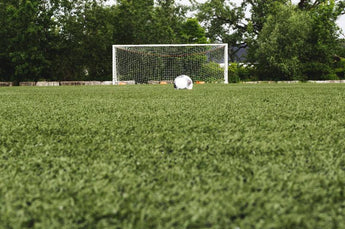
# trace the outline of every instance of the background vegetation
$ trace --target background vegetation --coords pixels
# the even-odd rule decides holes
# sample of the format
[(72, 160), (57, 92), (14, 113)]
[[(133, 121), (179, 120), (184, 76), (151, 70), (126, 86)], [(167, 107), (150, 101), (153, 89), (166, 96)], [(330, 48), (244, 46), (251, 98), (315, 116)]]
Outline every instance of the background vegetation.
[[(254, 64), (247, 78), (238, 78), (238, 80), (258, 79), (262, 80), (321, 79), (343, 79), (345, 70), (339, 61), (344, 55), (344, 40), (339, 39), (339, 31), (335, 22), (338, 16), (344, 14), (345, 0), (301, 0), (296, 6), (285, 0), (274, 1), (252, 0), (244, 0), (239, 7), (227, 0), (209, 0), (202, 4), (194, 3), (191, 8), (177, 4), (174, 0), (135, 0), (118, 0), (112, 5), (105, 5), (105, 0), (0, 0), (0, 81), (53, 80), (111, 80), (111, 44), (181, 43), (229, 42), (231, 60)], [(238, 55), (244, 48), (247, 55), (238, 59)], [(193, 10), (196, 18), (188, 18)], [(236, 82), (237, 77), (233, 75), (232, 81)], [(250, 16), (244, 13), (250, 11)]]
[(279, 84), (254, 85), (248, 86), (241, 84), (230, 86), (219, 84), (195, 85), (192, 91), (174, 90), (172, 86), (150, 85), (120, 86), (116, 89), (107, 86), (63, 87), (46, 88), (38, 87), (19, 87), (1, 88), (0, 93), (0, 220), (0, 228), (312, 228), (345, 228), (345, 138), (345, 84), (318, 85), (312, 84), (283, 85)]

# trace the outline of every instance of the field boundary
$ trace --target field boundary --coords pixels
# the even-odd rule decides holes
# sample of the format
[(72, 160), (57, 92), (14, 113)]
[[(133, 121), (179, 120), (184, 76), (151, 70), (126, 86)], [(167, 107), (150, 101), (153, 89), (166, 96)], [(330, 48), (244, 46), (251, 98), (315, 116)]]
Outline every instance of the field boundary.
[[(16, 84), (13, 82), (0, 82), (0, 87), (6, 87), (17, 86), (74, 86), (93, 85), (112, 85), (112, 81), (40, 81), (36, 82), (32, 81), (23, 81), (25, 82), (20, 82)], [(131, 83), (126, 81), (125, 84), (129, 84)]]
[[(26, 81), (22, 82), (18, 82), (20, 83), (16, 84), (13, 82), (0, 82), (0, 87), (23, 86), (74, 86), (97, 85), (112, 85), (112, 81), (40, 81), (36, 82), (32, 81)], [(239, 83), (246, 84), (286, 84), (305, 83), (303, 82), (320, 84), (337, 83), (345, 83), (345, 80), (315, 80), (303, 81), (299, 81), (295, 80), (297, 81), (243, 81)], [(171, 84), (174, 82), (170, 81), (149, 81), (148, 84)], [(131, 85), (135, 84), (135, 81), (120, 81), (119, 80), (118, 85)]]
[(297, 81), (245, 81), (240, 83), (249, 84), (267, 84), (284, 83), (288, 84), (301, 83), (316, 83), (320, 84), (325, 83), (345, 83), (345, 80), (315, 80), (301, 81), (295, 80)]

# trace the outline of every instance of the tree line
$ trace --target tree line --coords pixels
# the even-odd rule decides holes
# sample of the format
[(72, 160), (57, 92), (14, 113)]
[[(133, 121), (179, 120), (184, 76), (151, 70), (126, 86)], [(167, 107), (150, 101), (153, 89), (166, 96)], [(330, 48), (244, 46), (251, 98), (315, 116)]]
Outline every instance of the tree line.
[[(238, 53), (242, 50), (246, 51), (242, 61), (251, 64), (246, 67), (236, 64), (231, 73), (234, 81), (254, 79), (263, 80), (275, 80), (344, 78), (345, 60), (344, 41), (339, 38), (340, 34), (335, 20), (345, 12), (345, 1), (325, 0), (302, 0), (295, 6), (288, 0), (244, 0), (241, 5), (236, 5), (227, 0), (209, 0), (201, 4), (191, 0), (192, 6), (179, 5), (173, 0), (118, 0), (112, 5), (106, 5), (104, 0), (0, 0), (0, 81), (76, 80), (111, 80), (112, 44), (146, 44), (223, 42), (229, 44), (230, 59), (235, 61)], [(195, 15), (190, 19), (191, 11)], [(245, 12), (250, 10), (250, 16)]]

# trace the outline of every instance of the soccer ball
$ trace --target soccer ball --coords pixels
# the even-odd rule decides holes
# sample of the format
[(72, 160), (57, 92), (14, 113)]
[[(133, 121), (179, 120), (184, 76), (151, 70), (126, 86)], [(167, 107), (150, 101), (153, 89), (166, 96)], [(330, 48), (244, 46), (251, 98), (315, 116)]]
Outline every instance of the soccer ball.
[(176, 77), (174, 81), (174, 88), (177, 89), (186, 89), (191, 90), (193, 87), (193, 82), (191, 78), (189, 76), (185, 75), (181, 75), (177, 77)]

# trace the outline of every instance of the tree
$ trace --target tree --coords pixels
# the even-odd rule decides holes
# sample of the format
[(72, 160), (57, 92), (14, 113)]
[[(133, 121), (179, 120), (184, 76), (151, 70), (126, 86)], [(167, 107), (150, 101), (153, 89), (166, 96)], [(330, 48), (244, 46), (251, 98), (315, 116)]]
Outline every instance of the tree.
[(113, 8), (115, 15), (113, 19), (115, 43), (120, 44), (124, 44), (145, 43), (149, 42), (150, 34), (152, 27), (154, 4), (153, 0), (146, 1), (142, 0), (135, 0), (137, 1), (129, 0), (118, 0), (116, 5)]
[(296, 7), (292, 6), (280, 6), (276, 13), (269, 16), (256, 42), (258, 47), (255, 51), (255, 57), (257, 61), (257, 67), (260, 78), (265, 79), (277, 80), (282, 79), (286, 80), (299, 79), (305, 80), (310, 79), (318, 80), (321, 79), (337, 79), (333, 66), (334, 58), (339, 44), (338, 39), (338, 28), (335, 21), (340, 11), (337, 8), (334, 1), (325, 1), (322, 3), (314, 6), (309, 10), (301, 10), (300, 6)]
[(1, 26), (0, 31), (1, 36), (0, 43), (2, 47), (0, 51), (0, 57), (2, 62), (0, 72), (2, 80), (19, 81), (31, 80), (36, 81), (42, 79), (61, 79), (61, 75), (68, 78), (71, 74), (64, 74), (72, 68), (75, 76), (80, 75), (80, 71), (76, 71), (78, 67), (73, 60), (81, 54), (81, 49), (76, 52), (83, 29), (76, 29), (81, 17), (79, 16), (83, 10), (83, 4), (98, 3), (96, 1), (42, 0), (17, 0), (15, 1), (4, 1), (1, 8), (2, 12), (0, 22), (4, 27)]
[(91, 0), (83, 1), (79, 0), (75, 1), (69, 0), (64, 1), (56, 0), (56, 4), (59, 10), (55, 12), (54, 17), (56, 25), (49, 30), (54, 31), (55, 37), (50, 39), (50, 51), (48, 55), (51, 65), (46, 76), (50, 80), (88, 80), (95, 79), (102, 80), (111, 78), (111, 55), (106, 53), (111, 53), (112, 36), (113, 30), (110, 22), (113, 18), (109, 8), (103, 7), (103, 1), (95, 0)]
[[(304, 79), (334, 77), (331, 67), (332, 63), (332, 57), (336, 52), (338, 43), (338, 28), (335, 23), (338, 16), (345, 13), (344, 7), (345, 1), (327, 0), (301, 0), (297, 6), (291, 7), (291, 1), (285, 0), (274, 1), (272, 0), (243, 0), (241, 6), (236, 6), (229, 1), (223, 0), (209, 0), (202, 4), (197, 4), (198, 10), (198, 17), (205, 26), (208, 37), (212, 40), (218, 40), (229, 43), (230, 49), (230, 57), (233, 61), (236, 53), (241, 49), (246, 48), (247, 54), (247, 62), (256, 63), (264, 63), (266, 67), (270, 66), (269, 70), (270, 74), (263, 68), (258, 67), (261, 77), (272, 78), (278, 78), (277, 73), (282, 74), (281, 78), (288, 79), (295, 78), (299, 75)], [(281, 12), (282, 5), (292, 8), (289, 12)], [(295, 44), (289, 40), (294, 38), (289, 36), (297, 36), (297, 42)], [(293, 45), (291, 53), (285, 50), (290, 44)], [(249, 10), (251, 14), (248, 18), (244, 12)], [(303, 48), (295, 48), (300, 46), (303, 42)], [(295, 17), (299, 18), (300, 22), (296, 21)], [(307, 30), (302, 31), (303, 28)]]
[[(255, 51), (257, 48), (256, 40), (269, 16), (269, 15), (276, 14), (280, 4), (287, 5), (292, 2), (288, 0), (243, 0), (240, 6), (237, 6), (229, 0), (207, 0), (204, 4), (199, 4), (192, 0), (198, 11), (197, 15), (199, 20), (206, 28), (207, 37), (216, 42), (216, 40), (228, 43), (231, 48), (230, 53), (231, 59), (240, 49), (248, 47), (247, 61), (255, 63)], [(333, 5), (333, 15), (338, 16), (345, 13), (345, 0), (338, 1), (318, 0), (301, 0), (298, 5), (300, 10), (307, 11), (315, 11), (317, 16), (319, 8), (325, 5), (329, 6)], [(246, 11), (251, 13), (248, 15), (245, 14)], [(334, 23), (332, 18), (330, 24)], [(327, 22), (327, 18), (322, 22)]]
[(3, 1), (1, 2), (0, 3), (0, 81), (9, 81), (11, 76), (14, 74), (13, 68), (9, 55), (9, 51), (8, 46), (13, 33), (14, 33), (13, 29), (11, 27), (10, 20), (9, 20), (12, 14), (13, 8), (12, 4), (11, 6), (8, 1)]
[(206, 42), (205, 32), (196, 19), (190, 19), (186, 20), (186, 15), (188, 8), (182, 5), (176, 4), (174, 0), (165, 0), (149, 1), (139, 0), (135, 1), (123, 0), (119, 0), (113, 9), (116, 15), (114, 19), (115, 39), (117, 44), (137, 44), (154, 43), (158, 44), (165, 43), (193, 43), (197, 42), (202, 43)]
[(110, 8), (103, 7), (99, 5), (95, 5), (95, 6), (91, 8), (86, 10), (84, 14), (85, 26), (85, 30), (84, 35), (82, 42), (83, 50), (83, 62), (86, 66), (85, 69), (88, 74), (88, 80), (96, 79), (101, 80), (111, 79), (112, 70), (111, 68), (112, 56), (110, 55), (112, 51), (112, 47), (114, 40), (112, 35), (113, 35), (114, 26), (111, 22), (113, 16)]
[(3, 63), (1, 66), (0, 77), (6, 80), (18, 81), (21, 80), (37, 80), (46, 72), (49, 67), (49, 61), (46, 55), (49, 48), (49, 44), (48, 40), (51, 32), (48, 28), (54, 23), (51, 19), (51, 13), (52, 7), (47, 8), (47, 1), (29, 0), (24, 0), (22, 1), (6, 1), (2, 2), (2, 10), (1, 23), (4, 27), (1, 26), (1, 45), (3, 49), (1, 49), (0, 54)]
[(186, 42), (184, 38), (181, 37), (182, 33), (182, 27), (185, 22), (185, 18), (187, 8), (183, 6), (176, 4), (174, 0), (157, 0), (154, 11), (154, 20), (152, 24), (151, 30), (151, 34), (153, 35), (151, 43), (167, 43), (165, 44), (174, 43), (182, 43)]
[(269, 16), (262, 29), (258, 37), (257, 44), (258, 47), (255, 54), (255, 58), (257, 61), (257, 68), (259, 75), (259, 79), (264, 80), (298, 80), (302, 73), (303, 60), (308, 58), (307, 53), (305, 49), (307, 41), (311, 33), (311, 27), (312, 21), (310, 16), (305, 12), (295, 9), (295, 7), (291, 5), (280, 5), (276, 14)]
[(308, 9), (308, 13), (312, 19), (311, 32), (305, 46), (305, 49), (307, 53), (302, 61), (304, 64), (303, 75), (308, 79), (336, 79), (336, 76), (332, 68), (333, 62), (333, 58), (337, 51), (339, 45), (338, 38), (339, 34), (338, 33), (339, 28), (336, 24), (337, 17), (344, 12), (344, 9), (338, 7), (342, 7), (342, 1), (327, 0), (323, 1), (315, 1), (312, 5), (308, 0), (309, 8), (307, 2), (303, 5)]
[[(198, 10), (197, 17), (205, 27), (207, 36), (212, 41), (219, 41), (228, 43), (231, 48), (229, 51), (230, 58), (234, 60), (234, 57), (239, 50), (248, 47), (255, 47), (255, 41), (262, 28), (265, 21), (270, 14), (275, 12), (278, 4), (288, 2), (288, 0), (281, 0), (277, 1), (269, 0), (244, 0), (240, 6), (237, 6), (228, 0), (209, 0), (202, 4), (198, 4), (194, 3)], [(247, 17), (245, 13), (248, 9), (251, 13), (250, 17)]]
[(343, 38), (338, 40), (338, 44), (336, 52), (336, 55), (340, 57), (345, 58), (345, 39)]
[(345, 1), (341, 0), (339, 1), (331, 0), (333, 1), (325, 0), (300, 0), (298, 4), (298, 7), (302, 10), (306, 10), (308, 11), (317, 8), (321, 5), (328, 4), (332, 4), (336, 6), (335, 8), (337, 12), (335, 13), (339, 15), (345, 13)]
[(208, 43), (205, 32), (205, 29), (201, 27), (197, 19), (195, 18), (189, 18), (182, 24), (181, 35), (181, 42), (184, 43), (199, 43), (201, 44)]

